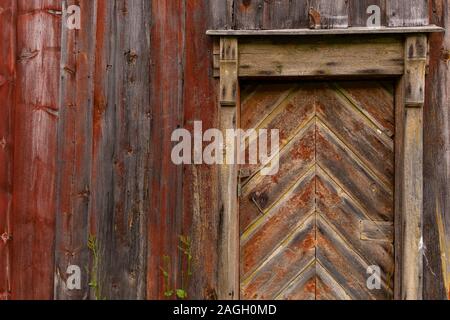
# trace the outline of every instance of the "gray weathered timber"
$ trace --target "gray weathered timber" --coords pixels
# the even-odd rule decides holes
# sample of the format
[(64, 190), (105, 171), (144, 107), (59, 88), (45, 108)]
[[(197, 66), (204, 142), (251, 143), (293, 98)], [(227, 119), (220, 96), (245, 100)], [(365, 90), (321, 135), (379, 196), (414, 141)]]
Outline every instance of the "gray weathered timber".
[(423, 263), (422, 259), (423, 247), (422, 229), (423, 195), (423, 135), (423, 108), (407, 108), (405, 116), (404, 161), (403, 173), (404, 177), (402, 196), (403, 196), (403, 205), (402, 216), (403, 227), (402, 240), (403, 244), (402, 261), (402, 286), (401, 288), (403, 300), (415, 300), (422, 299), (422, 285)]
[(221, 221), (222, 221), (219, 240), (219, 246), (220, 250), (219, 257), (218, 284), (219, 291), (218, 294), (219, 299), (239, 299), (239, 264), (235, 262), (239, 261), (239, 224), (238, 205), (236, 185), (238, 177), (237, 172), (236, 158), (238, 148), (236, 144), (238, 140), (234, 137), (230, 137), (226, 134), (227, 130), (237, 128), (239, 101), (238, 64), (238, 42), (237, 38), (228, 38), (221, 38), (220, 49), (220, 89), (219, 98), (221, 107), (219, 115), (220, 129), (224, 135), (225, 139), (223, 147), (224, 164), (220, 166), (219, 173), (220, 207)]
[[(429, 36), (430, 51), (429, 68), (427, 79), (424, 113), (424, 241), (425, 245), (424, 258), (424, 286), (423, 299), (450, 299), (450, 195), (449, 191), (450, 179), (450, 137), (450, 104), (448, 88), (450, 84), (450, 75), (448, 66), (450, 45), (450, 35), (441, 33)], [(430, 2), (431, 16), (430, 21), (449, 30), (450, 26), (449, 5), (448, 0), (434, 0)]]
[(207, 19), (208, 25), (210, 20), (213, 22), (209, 25), (219, 29), (232, 29), (234, 25), (233, 16), (233, 12), (234, 0), (210, 0), (208, 8), (204, 8), (209, 11), (206, 12), (213, 18), (211, 19)]
[[(290, 40), (281, 38), (273, 39), (255, 39), (243, 38), (239, 44), (239, 77), (263, 76), (272, 77), (277, 76), (350, 76), (363, 75), (367, 76), (378, 75), (401, 75), (404, 71), (404, 55), (403, 44), (400, 38), (396, 37), (357, 37), (331, 38), (325, 37), (318, 39), (314, 37)], [(379, 59), (374, 59), (375, 55)]]
[[(397, 80), (395, 88), (395, 125), (396, 129), (395, 140), (395, 204), (395, 212), (403, 212), (404, 199), (403, 195), (404, 167), (404, 152), (405, 130), (405, 108), (404, 99), (405, 85), (404, 77), (402, 77)], [(394, 299), (398, 300), (402, 298), (402, 280), (403, 258), (403, 246), (402, 241), (395, 241), (394, 248), (395, 259), (394, 286)], [(394, 239), (403, 239), (403, 214), (396, 214), (394, 218)]]
[[(147, 242), (146, 217), (149, 210), (149, 157), (150, 137), (149, 74), (149, 42), (150, 10), (148, 1), (132, 1), (125, 0), (113, 2), (98, 2), (97, 44), (102, 50), (97, 52), (95, 69), (93, 171), (92, 214), (90, 226), (91, 233), (97, 236), (99, 255), (97, 275), (99, 293), (93, 288), (94, 299), (141, 299), (145, 297), (146, 289), (146, 246)], [(91, 259), (91, 270), (95, 268)]]
[(400, 34), (423, 33), (440, 33), (446, 31), (443, 28), (435, 25), (427, 25), (429, 26), (409, 27), (389, 27), (375, 28), (357, 27), (330, 29), (291, 29), (257, 30), (207, 30), (206, 33), (212, 36), (288, 36), (317, 35), (335, 35), (358, 34)]
[[(89, 252), (87, 247), (89, 216), (90, 192), (92, 188), (91, 183), (93, 111), (93, 90), (95, 55), (95, 35), (96, 20), (96, 1), (83, 1), (79, 3), (81, 9), (85, 14), (81, 15), (83, 28), (79, 33), (64, 27), (62, 31), (61, 45), (60, 92), (60, 112), (58, 130), (58, 171), (57, 190), (55, 264), (55, 289), (54, 298), (62, 300), (73, 299), (77, 300), (89, 298), (89, 277), (84, 273), (85, 267), (89, 266)], [(67, 270), (70, 265), (78, 265), (85, 275), (81, 279), (81, 290), (69, 290), (66, 285), (68, 276)], [(77, 3), (77, 1), (68, 0), (63, 2), (64, 8)], [(68, 18), (64, 10), (62, 18), (64, 22)]]
[(367, 27), (367, 21), (372, 14), (367, 12), (370, 5), (376, 5), (380, 7), (381, 19), (381, 26), (386, 26), (386, 0), (349, 0), (349, 24), (353, 27)]
[(391, 0), (387, 2), (386, 8), (387, 18), (387, 25), (391, 27), (412, 26), (424, 26), (428, 25), (429, 21), (428, 14), (428, 0)]
[[(222, 226), (218, 200), (218, 192), (219, 166), (199, 165), (185, 165), (183, 172), (183, 218), (182, 234), (191, 236), (193, 261), (193, 271), (188, 290), (189, 299), (217, 299), (218, 293), (218, 245), (219, 231)], [(187, 130), (192, 130), (193, 121), (202, 119), (203, 129), (219, 128), (218, 87), (220, 82), (211, 76), (213, 66), (210, 60), (213, 40), (203, 32), (212, 25), (211, 6), (211, 0), (188, 1), (187, 3), (194, 5), (186, 7), (186, 16), (185, 27), (187, 31), (185, 39), (185, 56), (186, 62), (183, 72), (184, 86), (183, 111), (184, 123)]]
[(320, 15), (320, 29), (347, 28), (349, 25), (348, 4), (349, 4), (348, 0), (336, 0), (332, 1), (326, 0), (309, 0), (309, 7)]

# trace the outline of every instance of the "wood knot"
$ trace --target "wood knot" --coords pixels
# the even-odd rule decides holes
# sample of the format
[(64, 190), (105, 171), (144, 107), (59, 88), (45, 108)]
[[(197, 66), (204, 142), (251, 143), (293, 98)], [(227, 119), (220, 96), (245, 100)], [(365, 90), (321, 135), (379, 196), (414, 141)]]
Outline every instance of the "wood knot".
[(130, 50), (125, 53), (125, 54), (127, 61), (130, 64), (134, 64), (136, 61), (138, 57), (137, 53), (133, 50)]
[(6, 232), (4, 233), (0, 236), (0, 240), (2, 240), (5, 245), (7, 242), (12, 240), (12, 236)]

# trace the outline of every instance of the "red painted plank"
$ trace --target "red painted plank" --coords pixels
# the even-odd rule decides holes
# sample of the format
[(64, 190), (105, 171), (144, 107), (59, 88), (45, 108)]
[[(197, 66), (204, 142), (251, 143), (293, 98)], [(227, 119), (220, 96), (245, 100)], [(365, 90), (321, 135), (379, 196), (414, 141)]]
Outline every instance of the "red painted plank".
[[(430, 59), (426, 87), (426, 104), (424, 108), (424, 227), (425, 257), (426, 267), (424, 267), (424, 299), (450, 299), (450, 195), (448, 191), (450, 187), (450, 136), (450, 98), (449, 93), (450, 75), (448, 65), (450, 57), (450, 35), (447, 33), (431, 34), (429, 39), (430, 45)], [(431, 11), (430, 22), (446, 28), (450, 28), (450, 9), (448, 0), (429, 0)]]
[(10, 223), (11, 217), (12, 187), (13, 139), (12, 133), (14, 102), (15, 55), (15, 31), (16, 5), (14, 0), (0, 0), (0, 98), (1, 104), (0, 111), (2, 115), (0, 118), (0, 300), (9, 298), (11, 287), (10, 279), (11, 273), (10, 263), (11, 255), (10, 235), (11, 231), (11, 227)]
[[(152, 176), (151, 181), (151, 207), (148, 218), (148, 240), (147, 299), (161, 299), (166, 298), (164, 294), (167, 290), (181, 287), (179, 268), (178, 242), (178, 238), (182, 231), (182, 182), (183, 168), (172, 163), (171, 158), (172, 145), (170, 141), (173, 130), (182, 126), (183, 87), (184, 43), (185, 39), (184, 2), (163, 0), (152, 1), (151, 56), (151, 68), (152, 80), (150, 89), (152, 114), (152, 127), (151, 142), (152, 146), (151, 159)], [(161, 268), (165, 268), (168, 273), (169, 288), (164, 285), (164, 278)], [(164, 255), (169, 256), (171, 262), (165, 264), (163, 260)]]
[(14, 129), (15, 139), (13, 179), (14, 185), (12, 225), (13, 236), (12, 247), (13, 252), (12, 267), (12, 299), (51, 299), (53, 295), (53, 275), (55, 211), (56, 138), (59, 107), (58, 103), (61, 17), (53, 12), (61, 11), (61, 2), (56, 0), (37, 1), (39, 0), (18, 0), (17, 31), (17, 69), (15, 119)]
[[(61, 61), (60, 113), (58, 130), (57, 205), (55, 261), (55, 299), (84, 299), (88, 297), (89, 293), (88, 283), (89, 279), (85, 272), (85, 268), (88, 264), (90, 254), (87, 247), (88, 231), (88, 218), (91, 188), (92, 117), (93, 103), (93, 80), (95, 49), (95, 2), (87, 0), (64, 0), (65, 7), (75, 4), (80, 5), (82, 30), (78, 31), (63, 28), (61, 43), (62, 48)], [(82, 270), (81, 285), (81, 290), (69, 290), (66, 285), (68, 276), (66, 271), (70, 265), (76, 265)], [(64, 13), (63, 18), (65, 22), (67, 17)]]
[[(217, 230), (219, 224), (218, 193), (218, 166), (199, 165), (195, 166), (189, 165), (184, 168), (183, 175), (183, 216), (182, 234), (191, 236), (193, 257), (194, 263), (188, 292), (190, 298), (201, 299), (215, 299), (218, 293), (216, 273), (218, 260), (217, 243), (219, 236)], [(218, 81), (212, 77), (212, 39), (203, 32), (213, 25), (211, 13), (214, 7), (211, 0), (194, 0), (186, 2), (186, 19), (184, 79), (184, 127), (191, 131), (193, 127), (193, 121), (198, 120), (202, 121), (204, 131), (210, 128), (218, 128), (217, 90)], [(182, 270), (187, 269), (184, 264)]]

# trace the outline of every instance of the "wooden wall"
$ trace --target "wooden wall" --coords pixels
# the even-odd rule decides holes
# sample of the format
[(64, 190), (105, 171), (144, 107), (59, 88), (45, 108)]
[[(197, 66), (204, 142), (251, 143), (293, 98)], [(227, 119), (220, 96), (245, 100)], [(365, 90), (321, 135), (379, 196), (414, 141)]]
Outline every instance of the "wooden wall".
[[(212, 74), (212, 40), (204, 34), (207, 29), (252, 29), (303, 28), (309, 25), (308, 8), (313, 7), (320, 13), (320, 23), (323, 28), (364, 26), (367, 19), (366, 8), (368, 4), (379, 4), (383, 12), (382, 23), (387, 26), (425, 25), (429, 22), (448, 27), (448, 0), (269, 0), (4, 0), (0, 1), (0, 190), (0, 298), (31, 299), (129, 299), (164, 298), (165, 287), (161, 267), (167, 270), (171, 288), (188, 287), (189, 298), (215, 299), (218, 295), (218, 250), (222, 212), (218, 194), (218, 171), (216, 167), (203, 165), (180, 167), (170, 161), (170, 136), (174, 129), (183, 127), (192, 130), (194, 120), (202, 120), (204, 130), (217, 126), (218, 107), (216, 93), (217, 83)], [(450, 260), (450, 211), (449, 204), (450, 154), (448, 87), (448, 36), (434, 34), (431, 38), (431, 56), (428, 80), (428, 97), (425, 112), (425, 285), (424, 297), (429, 298), (447, 298), (449, 294)], [(190, 237), (193, 257), (193, 275), (188, 284), (182, 282), (187, 263), (178, 249), (181, 235)], [(81, 30), (70, 30), (65, 27), (66, 16), (61, 9), (72, 4), (81, 6)], [(66, 289), (66, 269), (69, 264), (79, 265), (83, 273), (81, 291)], [(96, 255), (87, 247), (89, 234), (95, 244)], [(164, 255), (170, 256), (170, 265), (164, 266)]]

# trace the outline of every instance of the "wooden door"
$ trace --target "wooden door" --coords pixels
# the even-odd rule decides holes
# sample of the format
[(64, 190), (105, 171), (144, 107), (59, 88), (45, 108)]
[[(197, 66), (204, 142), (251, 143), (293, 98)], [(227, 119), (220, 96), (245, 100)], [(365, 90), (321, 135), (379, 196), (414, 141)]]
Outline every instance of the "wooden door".
[[(395, 131), (393, 82), (342, 81), (337, 82), (241, 83), (240, 127), (244, 129), (280, 129), (280, 169), (275, 176), (262, 176), (260, 170), (264, 164), (242, 166), (241, 191), (239, 201), (240, 227), (240, 269), (241, 299), (393, 299), (394, 254), (393, 237), (394, 205), (394, 137)], [(381, 285), (379, 289), (367, 286), (369, 266), (380, 267)]]

